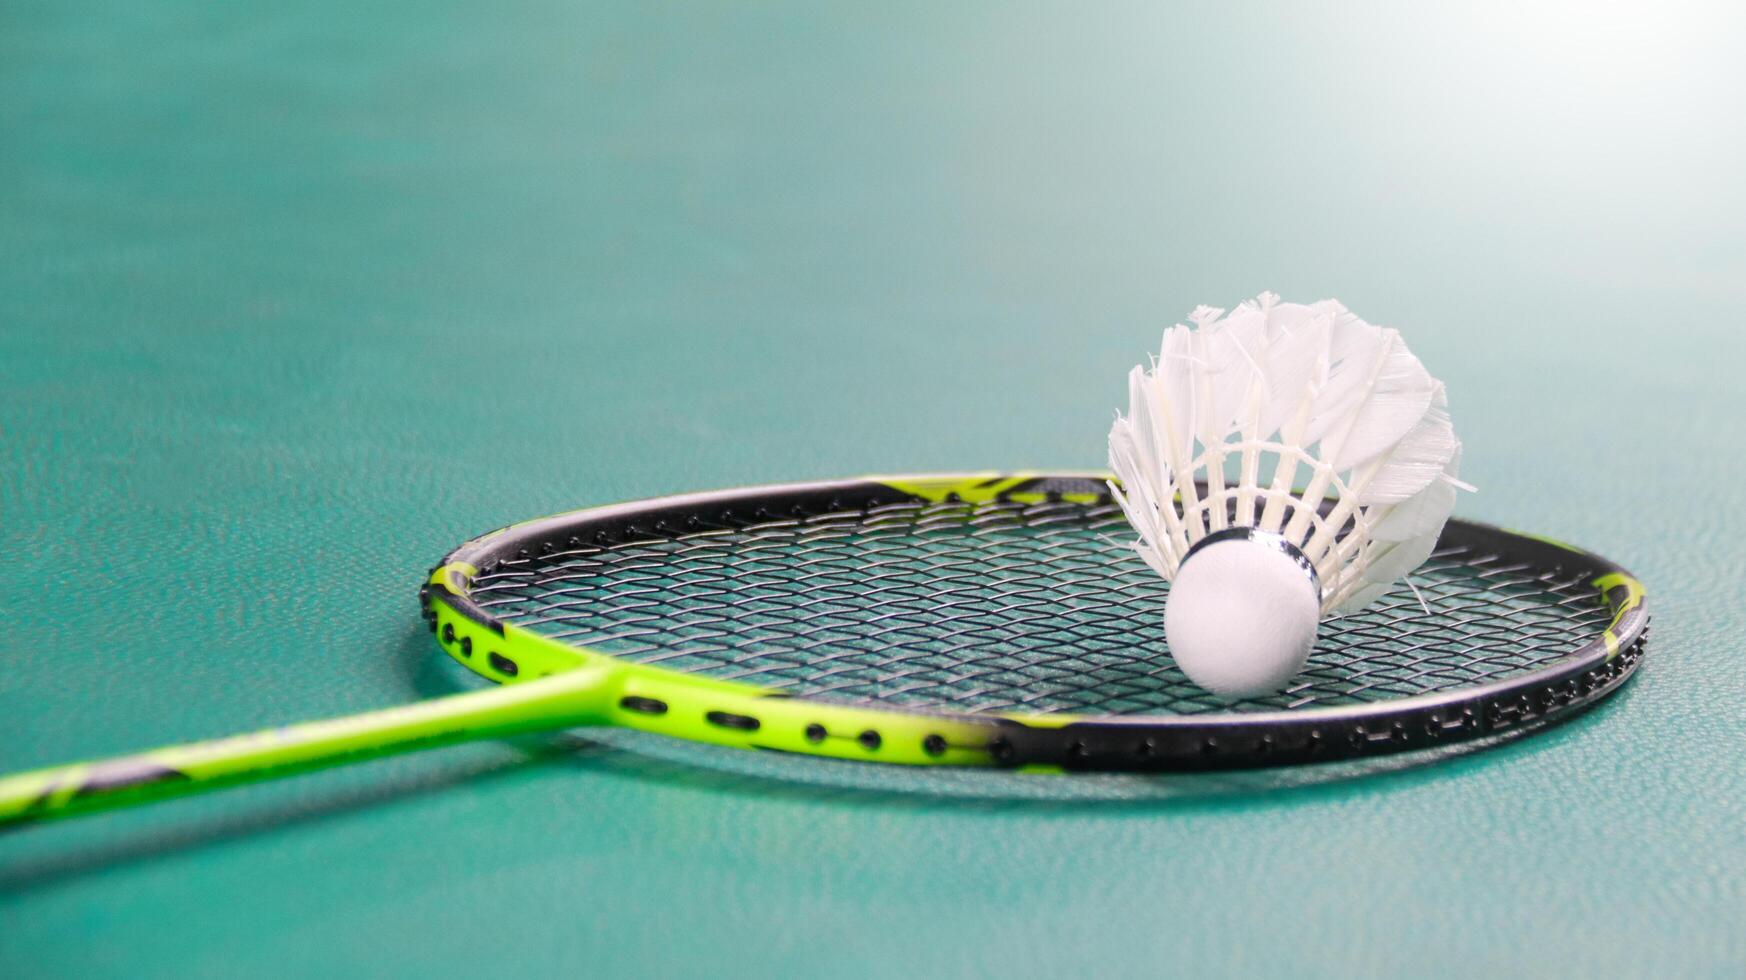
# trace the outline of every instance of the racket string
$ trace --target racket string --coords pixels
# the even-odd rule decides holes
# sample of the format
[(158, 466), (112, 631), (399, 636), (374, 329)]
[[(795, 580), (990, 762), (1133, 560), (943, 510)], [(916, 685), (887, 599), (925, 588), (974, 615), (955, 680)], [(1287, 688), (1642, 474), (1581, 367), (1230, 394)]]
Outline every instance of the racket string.
[(1439, 551), (1413, 576), (1431, 615), (1405, 585), (1358, 613), (1326, 621), (1308, 668), (1289, 689), (1265, 699), (1228, 706), (1187, 681), (1167, 655), (1161, 618), (1167, 587), (1126, 544), (1126, 523), (1115, 505), (1045, 502), (909, 503), (779, 518), (753, 514), (646, 532), (633, 541), (575, 545), (549, 555), (505, 561), (474, 578), (472, 594), (488, 612), (513, 623), (622, 658), (830, 698), (987, 712), (1011, 711), (1129, 714), (1279, 709), (1376, 701), (1486, 683), (1565, 657), (1606, 625), (1608, 612), (1595, 589), (1581, 579), (1458, 549)]

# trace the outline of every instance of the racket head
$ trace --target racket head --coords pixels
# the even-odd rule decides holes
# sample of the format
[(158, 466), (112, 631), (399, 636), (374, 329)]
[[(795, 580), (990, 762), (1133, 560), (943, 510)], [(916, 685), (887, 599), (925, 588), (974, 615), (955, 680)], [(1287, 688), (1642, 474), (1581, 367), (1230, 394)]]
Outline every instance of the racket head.
[(513, 525), (467, 542), (437, 565), (420, 595), (425, 617), (446, 653), (485, 678), (512, 684), (587, 666), (608, 667), (598, 722), (723, 745), (890, 763), (1098, 771), (1203, 770), (1293, 764), (1423, 749), (1505, 734), (1570, 715), (1617, 691), (1643, 659), (1648, 612), (1642, 585), (1612, 562), (1560, 542), (1455, 519), (1446, 526), (1418, 593), (1403, 585), (1371, 610), (1325, 622), (1306, 673), (1278, 696), (1225, 705), (1186, 682), (1166, 653), (1161, 626), (1166, 585), (1126, 547), (1132, 536), (1110, 497), (1105, 473), (922, 474), (781, 485), (683, 495), (591, 508)]

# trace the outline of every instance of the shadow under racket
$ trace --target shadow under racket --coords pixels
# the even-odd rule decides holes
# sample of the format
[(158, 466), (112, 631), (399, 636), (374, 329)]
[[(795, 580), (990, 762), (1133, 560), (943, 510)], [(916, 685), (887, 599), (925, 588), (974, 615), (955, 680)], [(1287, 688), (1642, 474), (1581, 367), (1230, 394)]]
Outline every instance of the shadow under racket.
[[(1463, 771), (1462, 763), (1487, 754), (1502, 765), (1557, 748), (1591, 729), (1590, 719), (1633, 697), (1634, 684), (1577, 715), (1495, 736), (1421, 751), (1309, 765), (1200, 773), (1036, 775), (1004, 770), (891, 766), (747, 751), (693, 743), (623, 729), (588, 729), (543, 736), (525, 736), (391, 764), (398, 771), (388, 778), (372, 777), (371, 767), (336, 774), (337, 778), (255, 787), (231, 798), (233, 807), (250, 792), (271, 798), (222, 815), (190, 821), (185, 815), (143, 810), (129, 817), (147, 826), (118, 839), (111, 824), (76, 822), (34, 829), (26, 852), (23, 835), (0, 834), (0, 893), (23, 893), (129, 865), (357, 814), (370, 809), (466, 788), (488, 797), (493, 785), (551, 769), (563, 779), (586, 773), (695, 791), (849, 807), (934, 812), (1024, 813), (1054, 815), (1206, 811), (1292, 804), (1400, 788)], [(411, 631), (396, 655), (417, 698), (441, 697), (478, 683), (446, 657), (431, 654), (426, 633)]]

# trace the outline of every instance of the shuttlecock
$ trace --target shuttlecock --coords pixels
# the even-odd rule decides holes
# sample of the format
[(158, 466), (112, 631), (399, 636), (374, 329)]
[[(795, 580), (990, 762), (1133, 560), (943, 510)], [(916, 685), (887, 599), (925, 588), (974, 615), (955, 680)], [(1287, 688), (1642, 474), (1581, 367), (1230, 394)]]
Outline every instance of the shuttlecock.
[(1455, 501), (1461, 445), (1453, 434), (1443, 385), (1428, 374), (1395, 330), (1368, 325), (1335, 301), (1290, 305), (1268, 292), (1230, 312), (1203, 306), (1189, 316), (1195, 325), (1169, 328), (1152, 368), (1137, 367), (1129, 374), (1130, 412), (1117, 418), (1108, 437), (1115, 497), (1139, 536), (1134, 548), (1171, 585), (1164, 613), (1169, 650), (1191, 681), (1225, 698), (1253, 697), (1279, 690), (1304, 667), (1321, 617), (1361, 609), (1428, 558)]

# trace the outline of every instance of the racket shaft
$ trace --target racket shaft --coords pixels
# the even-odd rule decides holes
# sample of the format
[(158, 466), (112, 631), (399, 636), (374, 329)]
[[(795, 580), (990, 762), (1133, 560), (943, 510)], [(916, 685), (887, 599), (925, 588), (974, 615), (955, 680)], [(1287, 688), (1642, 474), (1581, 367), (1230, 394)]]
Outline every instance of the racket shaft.
[(133, 755), (38, 770), (0, 778), (0, 824), (76, 814), (158, 800), (281, 775), (484, 738), (592, 724), (600, 719), (601, 694), (612, 671), (603, 667), (586, 667), (532, 681), (352, 716), (298, 724), (204, 742), (167, 747)]

